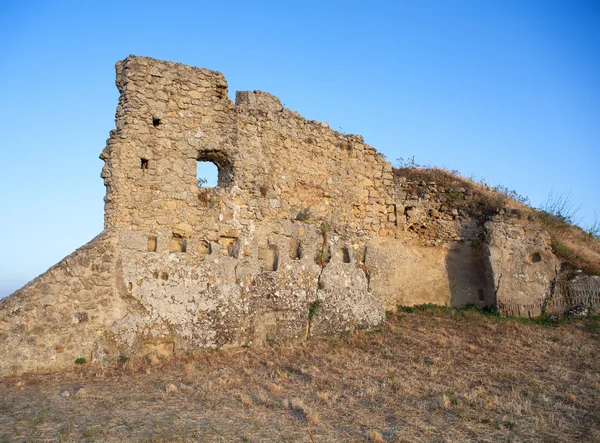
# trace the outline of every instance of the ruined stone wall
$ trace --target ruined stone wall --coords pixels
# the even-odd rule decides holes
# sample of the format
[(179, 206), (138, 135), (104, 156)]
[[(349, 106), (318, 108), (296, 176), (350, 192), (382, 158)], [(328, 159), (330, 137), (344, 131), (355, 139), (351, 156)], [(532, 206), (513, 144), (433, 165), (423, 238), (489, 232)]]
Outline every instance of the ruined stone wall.
[[(382, 235), (395, 229), (395, 204), (391, 165), (372, 148), (364, 144), (361, 137), (342, 135), (317, 122), (309, 122), (294, 112), (283, 108), (277, 98), (263, 92), (239, 92), (236, 107), (227, 97), (227, 85), (222, 74), (172, 63), (159, 62), (137, 57), (128, 59), (117, 65), (118, 77), (117, 82), (121, 95), (117, 116), (117, 126), (101, 156), (107, 163), (102, 173), (107, 187), (106, 204), (106, 226), (144, 231), (158, 236), (158, 249), (169, 243), (161, 231), (173, 231), (187, 239), (201, 232), (205, 240), (219, 242), (220, 234), (247, 231), (261, 219), (287, 219), (319, 222), (326, 220), (350, 234)], [(218, 189), (199, 188), (196, 183), (196, 160), (212, 161), (220, 168)]]
[(595, 276), (579, 275), (572, 279), (564, 281), (557, 281), (552, 295), (547, 301), (545, 308), (548, 314), (553, 315), (562, 315), (571, 311), (578, 315), (586, 315), (592, 310), (596, 310), (600, 308), (600, 276)]
[(505, 315), (512, 315), (534, 317), (541, 314), (545, 300), (552, 295), (553, 286), (560, 268), (560, 263), (553, 254), (550, 244), (550, 235), (545, 231), (540, 231), (536, 225), (530, 225), (515, 219), (497, 217), (485, 224), (487, 239), (486, 250), (490, 260), (499, 311)]
[[(445, 305), (540, 305), (555, 275), (547, 238), (503, 216), (485, 225), (444, 202), (444, 191), (432, 183), (419, 184), (417, 188), (394, 178), (391, 165), (359, 136), (341, 134), (283, 107), (277, 98), (260, 91), (237, 93), (235, 105), (229, 98), (226, 81), (221, 73), (132, 55), (117, 65), (117, 85), (121, 94), (116, 115), (116, 125), (101, 156), (105, 163), (102, 174), (107, 190), (105, 200), (105, 231), (97, 238), (0, 303), (0, 375), (39, 369), (71, 367), (76, 357), (101, 363), (132, 355), (185, 353), (199, 348), (255, 344), (272, 340), (304, 340), (311, 336), (379, 325), (384, 321), (384, 310), (403, 304), (435, 303)], [(197, 185), (197, 161), (210, 161), (219, 168), (219, 183), (215, 189)]]
[(86, 245), (80, 248), (18, 291), (0, 302), (0, 375), (72, 366), (76, 358), (84, 357), (89, 361), (93, 356), (103, 359), (103, 342), (114, 320), (125, 315), (127, 301), (117, 296), (115, 280), (117, 260), (116, 237), (111, 231), (106, 231)]

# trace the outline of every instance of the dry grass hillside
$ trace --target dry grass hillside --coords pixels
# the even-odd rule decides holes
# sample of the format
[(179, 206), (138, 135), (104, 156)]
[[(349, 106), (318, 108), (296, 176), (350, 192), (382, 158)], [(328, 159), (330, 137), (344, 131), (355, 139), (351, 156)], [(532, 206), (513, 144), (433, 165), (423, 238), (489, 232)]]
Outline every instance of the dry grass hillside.
[(534, 441), (547, 442), (600, 441), (600, 317), (567, 320), (555, 324), (489, 316), (476, 311), (422, 306), (388, 314), (388, 321), (381, 329), (349, 333), (340, 337), (316, 339), (301, 343), (248, 348), (232, 348), (200, 353), (183, 360), (163, 361), (153, 359), (138, 361), (123, 359), (117, 367), (101, 369), (87, 364), (76, 366), (71, 373), (27, 376), (0, 380), (0, 441), (178, 442), (401, 442)]
[[(589, 275), (600, 275), (600, 228), (597, 223), (587, 232), (571, 222), (573, 209), (569, 196), (555, 196), (546, 205), (545, 210), (535, 209), (528, 205), (528, 199), (520, 195), (515, 191), (502, 186), (492, 187), (484, 183), (479, 183), (461, 176), (457, 172), (438, 168), (425, 168), (406, 165), (406, 167), (394, 169), (395, 177), (404, 177), (408, 180), (417, 183), (421, 181), (432, 182), (445, 188), (446, 195), (451, 199), (452, 205), (483, 221), (489, 216), (509, 209), (517, 212), (520, 217), (525, 217), (532, 221), (538, 221), (541, 227), (551, 235), (553, 250), (564, 262), (564, 272), (568, 278), (580, 270)], [(468, 200), (464, 198), (464, 193), (455, 192), (459, 187), (472, 192), (473, 198)]]

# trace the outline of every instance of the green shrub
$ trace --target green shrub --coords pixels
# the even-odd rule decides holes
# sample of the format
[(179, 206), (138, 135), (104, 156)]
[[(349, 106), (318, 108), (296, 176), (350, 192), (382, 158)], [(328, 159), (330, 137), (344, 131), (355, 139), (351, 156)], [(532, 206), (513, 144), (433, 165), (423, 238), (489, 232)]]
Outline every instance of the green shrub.
[(398, 312), (413, 313), (415, 308), (408, 306), (397, 305), (397, 310)]
[(315, 300), (310, 306), (308, 316), (309, 320), (312, 320), (313, 318), (318, 312), (321, 306), (321, 300)]
[(558, 241), (553, 241), (552, 244), (552, 248), (556, 254), (560, 257), (568, 257), (571, 253), (571, 249), (566, 245)]
[(306, 207), (298, 212), (296, 219), (298, 221), (307, 221), (311, 218), (310, 207)]

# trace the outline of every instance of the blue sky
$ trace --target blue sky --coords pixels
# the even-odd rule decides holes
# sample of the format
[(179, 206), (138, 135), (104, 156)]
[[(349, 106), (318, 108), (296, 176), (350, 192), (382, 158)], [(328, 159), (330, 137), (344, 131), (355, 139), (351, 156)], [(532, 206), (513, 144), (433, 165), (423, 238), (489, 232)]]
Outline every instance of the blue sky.
[(0, 297), (9, 294), (102, 231), (104, 186), (99, 176), (102, 164), (98, 157), (113, 126), (118, 94), (114, 84), (114, 63), (132, 53), (223, 71), (233, 98), (236, 90), (265, 90), (279, 97), (283, 104), (310, 119), (327, 121), (333, 129), (361, 134), (391, 161), (414, 156), (416, 163), (441, 166), (516, 190), (539, 207), (551, 193), (570, 193), (576, 205), (582, 204), (577, 216), (583, 226), (600, 216), (600, 2), (579, 0), (383, 1), (248, 1), (40, 2), (7, 0), (0, 3), (0, 148), (3, 160), (0, 164), (1, 243), (0, 252)]

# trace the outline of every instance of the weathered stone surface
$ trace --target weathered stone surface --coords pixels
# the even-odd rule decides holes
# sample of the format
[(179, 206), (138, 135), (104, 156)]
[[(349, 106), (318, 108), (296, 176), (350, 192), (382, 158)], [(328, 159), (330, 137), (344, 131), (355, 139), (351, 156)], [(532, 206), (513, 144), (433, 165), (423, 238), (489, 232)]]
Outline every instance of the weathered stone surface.
[[(132, 55), (117, 64), (117, 84), (120, 94), (115, 126), (100, 157), (104, 162), (101, 175), (106, 187), (104, 232), (18, 291), (0, 302), (0, 375), (72, 367), (77, 357), (101, 364), (134, 355), (148, 355), (151, 360), (200, 348), (290, 340), (304, 340), (311, 335), (335, 333), (358, 327), (376, 327), (384, 321), (384, 308), (393, 309), (398, 304), (435, 303), (456, 306), (467, 304), (492, 305), (529, 307), (504, 310), (526, 315), (546, 301), (556, 263), (544, 235), (515, 221), (499, 219), (484, 226), (453, 208), (443, 188), (421, 181), (417, 190), (394, 177), (390, 163), (359, 136), (341, 134), (283, 107), (277, 98), (262, 91), (238, 91), (235, 104), (228, 98), (226, 81), (221, 73)], [(196, 173), (198, 161), (210, 161), (220, 169), (217, 188), (198, 187)], [(487, 234), (490, 244), (482, 247), (478, 240)]]
[(550, 244), (550, 237), (548, 233), (526, 223), (519, 223), (505, 218), (497, 217), (485, 224), (486, 235), (489, 243), (485, 246), (489, 259), (490, 267), (492, 272), (498, 307), (505, 315), (537, 316), (541, 313), (544, 301), (552, 296), (552, 292), (556, 278), (560, 269), (560, 264), (552, 252)]
[(482, 248), (472, 246), (468, 243), (455, 243), (447, 247), (422, 246), (403, 240), (377, 237), (371, 240), (367, 246), (365, 266), (370, 272), (370, 291), (385, 304), (386, 310), (395, 309), (397, 305), (411, 305), (429, 303), (448, 306), (459, 307), (469, 304), (484, 306), (494, 305), (495, 301), (494, 289)]
[(551, 298), (547, 300), (546, 309), (549, 315), (561, 315), (574, 310), (581, 312), (588, 312), (593, 309), (600, 307), (600, 276), (578, 275), (569, 281), (558, 281)]

